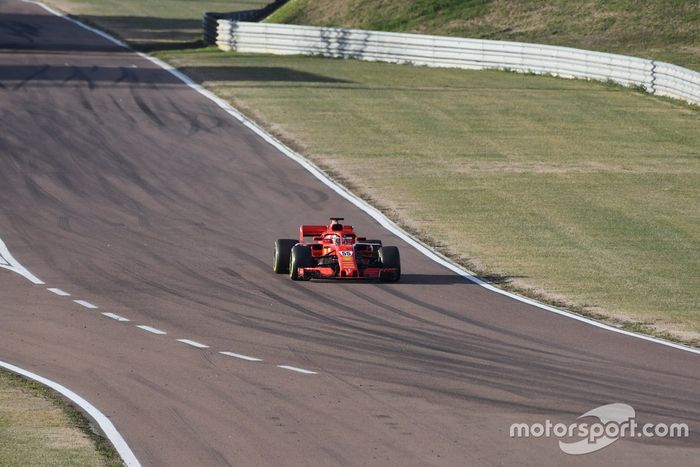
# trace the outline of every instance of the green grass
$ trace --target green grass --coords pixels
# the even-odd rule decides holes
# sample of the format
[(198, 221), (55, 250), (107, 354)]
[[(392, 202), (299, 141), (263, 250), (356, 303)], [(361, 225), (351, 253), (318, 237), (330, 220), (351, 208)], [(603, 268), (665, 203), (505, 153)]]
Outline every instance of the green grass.
[(54, 466), (119, 466), (123, 465), (117, 454), (105, 438), (94, 433), (85, 418), (70, 405), (40, 384), (20, 377), (4, 370), (0, 369), (0, 466)]
[(273, 22), (356, 28), (542, 43), (626, 54), (665, 61), (700, 70), (700, 3), (696, 0), (532, 0), (528, 1), (514, 0), (347, 0), (340, 2), (333, 0), (292, 0), (269, 19)]
[[(473, 270), (498, 279), (502, 286), (625, 326), (697, 342), (700, 335), (700, 183), (700, 109), (613, 85), (493, 71), (465, 71), (304, 57), (247, 56), (210, 49), (166, 50), (156, 53), (230, 101), (420, 237)], [(658, 8), (668, 7), (669, 1), (639, 7), (656, 35), (643, 39), (652, 44), (662, 37), (694, 47), (697, 30), (689, 31), (686, 23), (694, 21), (694, 7), (686, 2), (675, 2), (681, 14), (667, 14), (671, 26), (657, 25)], [(492, 2), (445, 2), (446, 9), (430, 13), (430, 2), (423, 2), (419, 17), (432, 14), (435, 23), (447, 13), (451, 20), (443, 23), (458, 32), (474, 18), (491, 18)], [(565, 5), (572, 16), (585, 17), (592, 2), (551, 2), (548, 16), (537, 10), (539, 2), (530, 2), (530, 15), (566, 19), (557, 8)], [(82, 11), (102, 27), (108, 27), (112, 9), (121, 8), (103, 0), (85, 0)], [(366, 19), (360, 0), (349, 0), (324, 11), (327, 16), (341, 17), (350, 7), (360, 23)], [(602, 3), (595, 18), (610, 16), (605, 8), (623, 10), (625, 19), (639, 14), (626, 11), (633, 2)], [(414, 2), (384, 1), (383, 15), (395, 17)], [(163, 10), (199, 18), (179, 2), (162, 0)], [(128, 39), (141, 29), (125, 20), (112, 30)], [(614, 14), (614, 24), (601, 32), (620, 30), (626, 24)], [(519, 2), (498, 2), (511, 5), (513, 20), (521, 17)], [(133, 17), (145, 15), (146, 7), (132, 1)], [(618, 37), (639, 35), (633, 27)], [(457, 20), (469, 6), (467, 21)], [(288, 8), (299, 8), (303, 0), (296, 0)], [(532, 34), (542, 28), (533, 22)]]

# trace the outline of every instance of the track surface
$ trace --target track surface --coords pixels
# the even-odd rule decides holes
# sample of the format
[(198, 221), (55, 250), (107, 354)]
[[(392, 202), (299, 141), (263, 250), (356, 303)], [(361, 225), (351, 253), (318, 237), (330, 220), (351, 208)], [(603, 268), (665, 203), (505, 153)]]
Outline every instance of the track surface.
[[(595, 328), (503, 297), (462, 280), (409, 248), (211, 103), (151, 63), (33, 5), (0, 0), (0, 235), (17, 259), (50, 286), (69, 291), (72, 297), (59, 297), (13, 273), (0, 269), (0, 358), (50, 378), (74, 390), (109, 416), (144, 465), (493, 465), (497, 464), (568, 465), (696, 465), (700, 456), (700, 359), (695, 355)], [(406, 280), (397, 284), (295, 282), (271, 273), (271, 245), (276, 237), (293, 237), (300, 222), (319, 223), (340, 214), (367, 235), (401, 247)], [(571, 422), (593, 407), (615, 402), (632, 404), (640, 421), (689, 423), (690, 439), (623, 439), (597, 453), (574, 457), (561, 453), (555, 439), (511, 439), (507, 433), (513, 422)], [(228, 351), (259, 357), (263, 362), (246, 362), (217, 352)], [(308, 376), (276, 367), (287, 364), (319, 372)], [(157, 336), (134, 327), (141, 323), (169, 332)], [(210, 349), (198, 349), (175, 340), (183, 338), (205, 343)], [(132, 319), (124, 324), (99, 314), (109, 311)], [(91, 311), (71, 301), (82, 298), (101, 307)]]

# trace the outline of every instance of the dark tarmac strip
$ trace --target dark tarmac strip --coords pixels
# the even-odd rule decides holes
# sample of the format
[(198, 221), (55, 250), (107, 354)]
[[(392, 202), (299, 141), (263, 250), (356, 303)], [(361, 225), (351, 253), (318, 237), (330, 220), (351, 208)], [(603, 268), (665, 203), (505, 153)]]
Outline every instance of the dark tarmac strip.
[[(36, 286), (17, 274), (0, 269), (0, 359), (50, 378), (78, 393), (110, 417), (143, 465), (173, 466), (238, 465), (697, 465), (700, 454), (700, 356), (587, 325), (490, 292), (461, 279), (406, 245), (212, 103), (152, 63), (31, 4), (0, 0), (0, 235), (16, 259), (47, 284)], [(344, 216), (361, 234), (400, 246), (405, 280), (398, 284), (294, 282), (271, 272), (272, 243), (276, 237), (294, 237), (300, 223), (324, 223), (330, 216)], [(585, 411), (618, 401), (633, 406), (640, 422), (688, 423), (689, 439), (623, 439), (596, 453), (573, 457), (561, 452), (555, 438), (510, 439), (512, 422), (573, 422)], [(290, 366), (318, 372), (305, 374), (278, 367)], [(45, 287), (64, 289), (71, 297), (48, 292)], [(135, 326), (148, 326), (168, 333), (157, 335)], [(84, 300), (99, 307), (91, 310), (72, 301)], [(176, 339), (186, 339), (209, 346), (202, 349)], [(222, 351), (259, 358), (249, 362)], [(103, 311), (131, 320), (109, 319)]]

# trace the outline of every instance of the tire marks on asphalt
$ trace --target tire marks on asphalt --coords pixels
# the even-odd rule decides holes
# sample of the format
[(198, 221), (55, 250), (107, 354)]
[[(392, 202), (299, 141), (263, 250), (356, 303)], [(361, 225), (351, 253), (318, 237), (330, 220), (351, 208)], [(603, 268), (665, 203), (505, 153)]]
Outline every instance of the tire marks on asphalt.
[[(256, 357), (229, 351), (218, 351), (219, 354), (230, 357), (249, 362), (263, 362), (263, 359)], [(286, 364), (284, 365), (274, 365), (278, 368), (305, 375), (315, 375), (319, 372)], [(184, 338), (177, 338), (176, 341), (198, 349), (211, 349), (209, 345), (195, 340)], [(135, 327), (154, 335), (168, 335), (169, 332), (144, 324), (135, 325)], [(112, 312), (102, 312), (101, 315), (121, 323), (130, 323), (131, 319)], [(100, 307), (85, 300), (79, 299), (71, 301), (87, 309), (97, 309)], [(69, 297), (71, 294), (59, 288), (47, 287), (46, 290), (60, 297)]]

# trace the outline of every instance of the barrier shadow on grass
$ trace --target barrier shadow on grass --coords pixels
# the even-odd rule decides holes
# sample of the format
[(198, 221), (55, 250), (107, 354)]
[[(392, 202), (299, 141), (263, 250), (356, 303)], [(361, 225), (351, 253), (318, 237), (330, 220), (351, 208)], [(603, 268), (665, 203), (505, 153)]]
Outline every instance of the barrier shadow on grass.
[[(0, 66), (0, 87), (8, 88), (68, 85), (80, 85), (81, 82), (90, 85), (150, 85), (155, 84), (178, 85), (180, 81), (167, 71), (160, 68), (134, 68), (126, 66), (91, 66), (69, 65), (4, 65)], [(206, 81), (253, 81), (305, 83), (343, 83), (344, 81), (324, 76), (281, 67), (190, 67), (180, 70), (200, 83)]]
[(147, 53), (162, 51), (172, 51), (192, 49), (202, 48), (206, 45), (202, 39), (194, 39), (189, 41), (129, 41), (129, 45), (136, 50)]
[(284, 67), (264, 66), (199, 66), (197, 67), (184, 67), (180, 68), (181, 71), (199, 81), (260, 81), (283, 82), (303, 82), (326, 83), (352, 83), (350, 81)]
[[(76, 52), (124, 52), (123, 48), (107, 40), (82, 29), (74, 30), (75, 26), (56, 16), (43, 14), (8, 14), (0, 17), (0, 52), (20, 53), (29, 52), (67, 53)], [(118, 31), (131, 46), (144, 51), (187, 49), (201, 46), (201, 19), (179, 19), (132, 16), (81, 16), (80, 20), (109, 31)], [(32, 84), (41, 85), (41, 81), (71, 81), (76, 79), (104, 83), (112, 81), (150, 83), (172, 83), (173, 79), (167, 72), (143, 69), (128, 71), (114, 67), (83, 68), (78, 65), (62, 70), (55, 67), (42, 66), (34, 68), (30, 65), (4, 65), (0, 70), (0, 80), (19, 80), (23, 83), (34, 80)], [(306, 83), (349, 83), (349, 81), (283, 67), (266, 66), (185, 67), (182, 71), (201, 83), (205, 81), (238, 81)]]
[[(106, 39), (95, 35), (91, 32), (79, 29), (57, 16), (38, 12), (37, 14), (11, 13), (0, 15), (0, 49), (5, 50), (30, 51), (67, 51), (90, 52), (107, 52), (119, 50), (124, 51), (119, 46)], [(203, 47), (201, 19), (185, 19), (131, 16), (121, 16), (69, 15), (77, 20), (122, 39), (135, 49), (146, 52), (164, 50), (178, 50)]]
[(202, 24), (201, 19), (191, 19), (163, 18), (147, 16), (104, 16), (82, 15), (75, 18), (100, 29), (106, 30), (120, 36), (133, 48), (144, 52), (187, 49), (202, 47), (204, 44), (202, 40)]

